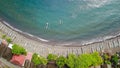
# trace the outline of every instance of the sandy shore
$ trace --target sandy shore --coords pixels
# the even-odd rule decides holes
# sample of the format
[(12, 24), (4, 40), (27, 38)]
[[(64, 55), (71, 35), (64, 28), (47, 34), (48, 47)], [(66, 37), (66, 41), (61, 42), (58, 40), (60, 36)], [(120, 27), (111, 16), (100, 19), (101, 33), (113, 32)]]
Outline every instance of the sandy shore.
[(49, 53), (51, 53), (59, 55), (67, 56), (67, 54), (72, 53), (76, 54), (89, 53), (96, 51), (99, 51), (100, 52), (106, 49), (108, 49), (120, 47), (120, 37), (119, 35), (115, 37), (104, 40), (97, 42), (92, 43), (79, 46), (77, 45), (66, 46), (62, 45), (64, 46), (59, 46), (56, 44), (52, 43), (48, 43), (47, 40), (42, 41), (39, 39), (31, 35), (27, 35), (27, 34), (19, 30), (15, 29), (4, 21), (2, 19), (0, 22), (0, 30), (1, 34), (5, 34), (10, 37), (12, 38), (13, 42), (19, 44), (24, 47), (30, 52), (34, 52), (33, 53), (35, 52), (41, 55), (46, 57)]

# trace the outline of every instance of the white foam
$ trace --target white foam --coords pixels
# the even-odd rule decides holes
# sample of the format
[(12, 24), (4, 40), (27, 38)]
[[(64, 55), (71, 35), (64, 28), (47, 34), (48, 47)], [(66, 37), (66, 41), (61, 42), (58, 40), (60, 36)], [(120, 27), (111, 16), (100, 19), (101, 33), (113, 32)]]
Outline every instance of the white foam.
[(45, 42), (49, 42), (50, 41), (42, 38), (37, 38), (40, 40)]
[(85, 41), (82, 41), (82, 45), (85, 45), (97, 42), (105, 41), (105, 40), (117, 37), (118, 36), (120, 36), (119, 34), (113, 36), (112, 35), (101, 37), (89, 40)]
[(110, 0), (83, 0), (85, 1), (87, 5), (85, 6), (88, 6), (90, 8), (98, 8), (108, 4), (112, 1)]

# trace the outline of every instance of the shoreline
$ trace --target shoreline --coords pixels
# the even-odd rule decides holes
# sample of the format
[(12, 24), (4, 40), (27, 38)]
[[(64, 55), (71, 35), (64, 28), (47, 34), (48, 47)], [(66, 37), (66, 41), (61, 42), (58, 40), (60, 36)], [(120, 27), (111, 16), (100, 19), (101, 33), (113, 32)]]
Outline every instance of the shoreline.
[(90, 53), (91, 53), (95, 51), (101, 52), (106, 49), (108, 49), (120, 47), (120, 35), (118, 34), (117, 36), (107, 39), (100, 41), (87, 44), (82, 45), (80, 46), (72, 44), (68, 46), (69, 45), (59, 45), (59, 46), (55, 44), (53, 46), (52, 43), (50, 44), (47, 42), (43, 42), (38, 39), (36, 39), (28, 35), (24, 34), (21, 34), (23, 33), (17, 31), (11, 26), (5, 24), (4, 21), (5, 20), (0, 20), (0, 32), (7, 35), (7, 36), (12, 37), (10, 38), (14, 41), (12, 42), (19, 44), (28, 50), (28, 51), (33, 53), (34, 52), (35, 52), (41, 55), (46, 57), (49, 53), (60, 55), (66, 56), (71, 53), (79, 55), (77, 54)]
[(16, 28), (15, 28), (9, 24), (5, 21), (0, 19), (0, 23), (1, 22), (9, 28), (13, 30), (14, 31), (15, 31), (28, 38), (32, 38), (31, 39), (41, 42), (39, 41), (44, 42), (49, 42), (49, 40), (46, 40), (33, 35), (26, 32), (24, 32)]
[[(35, 35), (29, 34), (29, 33), (25, 32), (22, 31), (22, 30), (19, 30), (20, 29), (14, 28), (12, 25), (9, 24), (5, 21), (1, 19), (0, 19), (0, 22), (2, 22), (3, 24), (6, 25), (8, 28), (12, 29), (14, 31), (24, 36), (25, 37), (29, 39), (31, 39), (35, 41), (41, 42), (40, 43), (48, 44), (49, 45), (49, 44), (51, 45), (54, 46), (54, 45), (57, 45), (57, 46), (71, 46), (74, 47), (74, 46), (71, 45), (77, 45), (78, 48), (80, 46), (80, 47), (85, 45), (90, 45), (91, 44), (102, 42), (107, 40), (110, 40), (110, 39), (116, 38), (116, 37), (120, 36), (120, 33), (116, 35), (111, 36), (111, 35), (105, 36), (98, 39), (98, 38), (95, 38), (95, 39), (90, 39), (93, 40), (93, 41), (88, 40), (86, 41), (86, 40), (83, 41), (84, 43), (81, 44), (80, 43), (74, 42), (71, 41), (71, 42), (51, 42), (51, 41), (41, 38), (37, 36), (34, 36)], [(63, 44), (60, 44), (63, 43)], [(58, 44), (58, 45), (57, 45)], [(75, 47), (76, 47), (76, 46)]]

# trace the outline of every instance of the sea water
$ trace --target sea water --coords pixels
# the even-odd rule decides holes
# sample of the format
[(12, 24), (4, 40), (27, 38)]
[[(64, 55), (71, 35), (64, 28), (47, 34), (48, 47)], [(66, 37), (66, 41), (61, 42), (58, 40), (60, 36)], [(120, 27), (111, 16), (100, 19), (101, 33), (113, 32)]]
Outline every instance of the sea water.
[(0, 0), (0, 17), (4, 19), (9, 24), (18, 29), (31, 34), (50, 41), (59, 42), (77, 42), (81, 43), (87, 41), (98, 40), (105, 37), (117, 35), (119, 33), (120, 29), (120, 0)]

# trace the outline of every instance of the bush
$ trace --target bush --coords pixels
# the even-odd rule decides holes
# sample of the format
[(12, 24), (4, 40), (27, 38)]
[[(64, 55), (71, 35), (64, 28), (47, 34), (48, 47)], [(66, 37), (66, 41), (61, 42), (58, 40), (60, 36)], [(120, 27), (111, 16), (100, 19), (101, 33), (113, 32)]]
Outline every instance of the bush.
[(74, 68), (84, 68), (83, 65), (85, 64), (82, 64), (81, 58), (78, 56), (76, 59)]
[(44, 58), (44, 57), (37, 55), (39, 54), (34, 53), (32, 57), (32, 60), (31, 61), (36, 65), (42, 64), (45, 65), (47, 64), (47, 59)]
[(51, 54), (49, 54), (47, 58), (48, 60), (49, 61), (53, 61), (51, 60), (55, 61), (57, 59), (57, 55)]
[(75, 62), (75, 67), (73, 68), (89, 68), (90, 66), (94, 66), (102, 64), (103, 61), (102, 60), (101, 56), (96, 52), (95, 52), (91, 54), (83, 54), (78, 56)]
[(119, 56), (118, 58), (117, 54), (116, 54), (112, 56), (111, 61), (113, 64), (113, 65), (117, 65), (119, 60)]
[(6, 39), (8, 43), (11, 43), (12, 41), (12, 39), (8, 37)]
[(103, 55), (104, 63), (105, 64), (111, 64), (110, 60), (109, 55), (105, 54)]
[(34, 53), (32, 56), (32, 60), (31, 61), (36, 65), (40, 64), (40, 63), (39, 59), (38, 54)]
[(23, 47), (16, 44), (15, 43), (12, 47), (12, 53), (18, 55), (26, 55), (27, 53), (25, 49)]
[(48, 63), (47, 59), (41, 56), (40, 55), (40, 60), (42, 63), (40, 64), (46, 65)]
[(4, 34), (3, 36), (2, 34), (2, 39), (4, 39), (9, 43), (13, 42), (11, 41), (13, 40), (9, 37), (8, 37)]
[(81, 54), (83, 55), (79, 55), (77, 59), (77, 63), (75, 64), (77, 64), (75, 68), (87, 68), (91, 66), (92, 64), (92, 58), (91, 54)]
[(93, 60), (92, 61), (92, 65), (94, 66), (101, 65), (103, 62), (102, 58), (99, 54), (98, 52), (95, 52), (91, 54)]
[(75, 68), (76, 63), (75, 62), (77, 58), (77, 56), (73, 54), (69, 54), (67, 58), (66, 63), (70, 68)]
[(56, 63), (58, 66), (60, 68), (64, 66), (66, 62), (66, 58), (62, 56), (61, 55), (58, 59), (57, 57)]
[(6, 37), (5, 33), (3, 36), (2, 34), (2, 39), (5, 39)]

